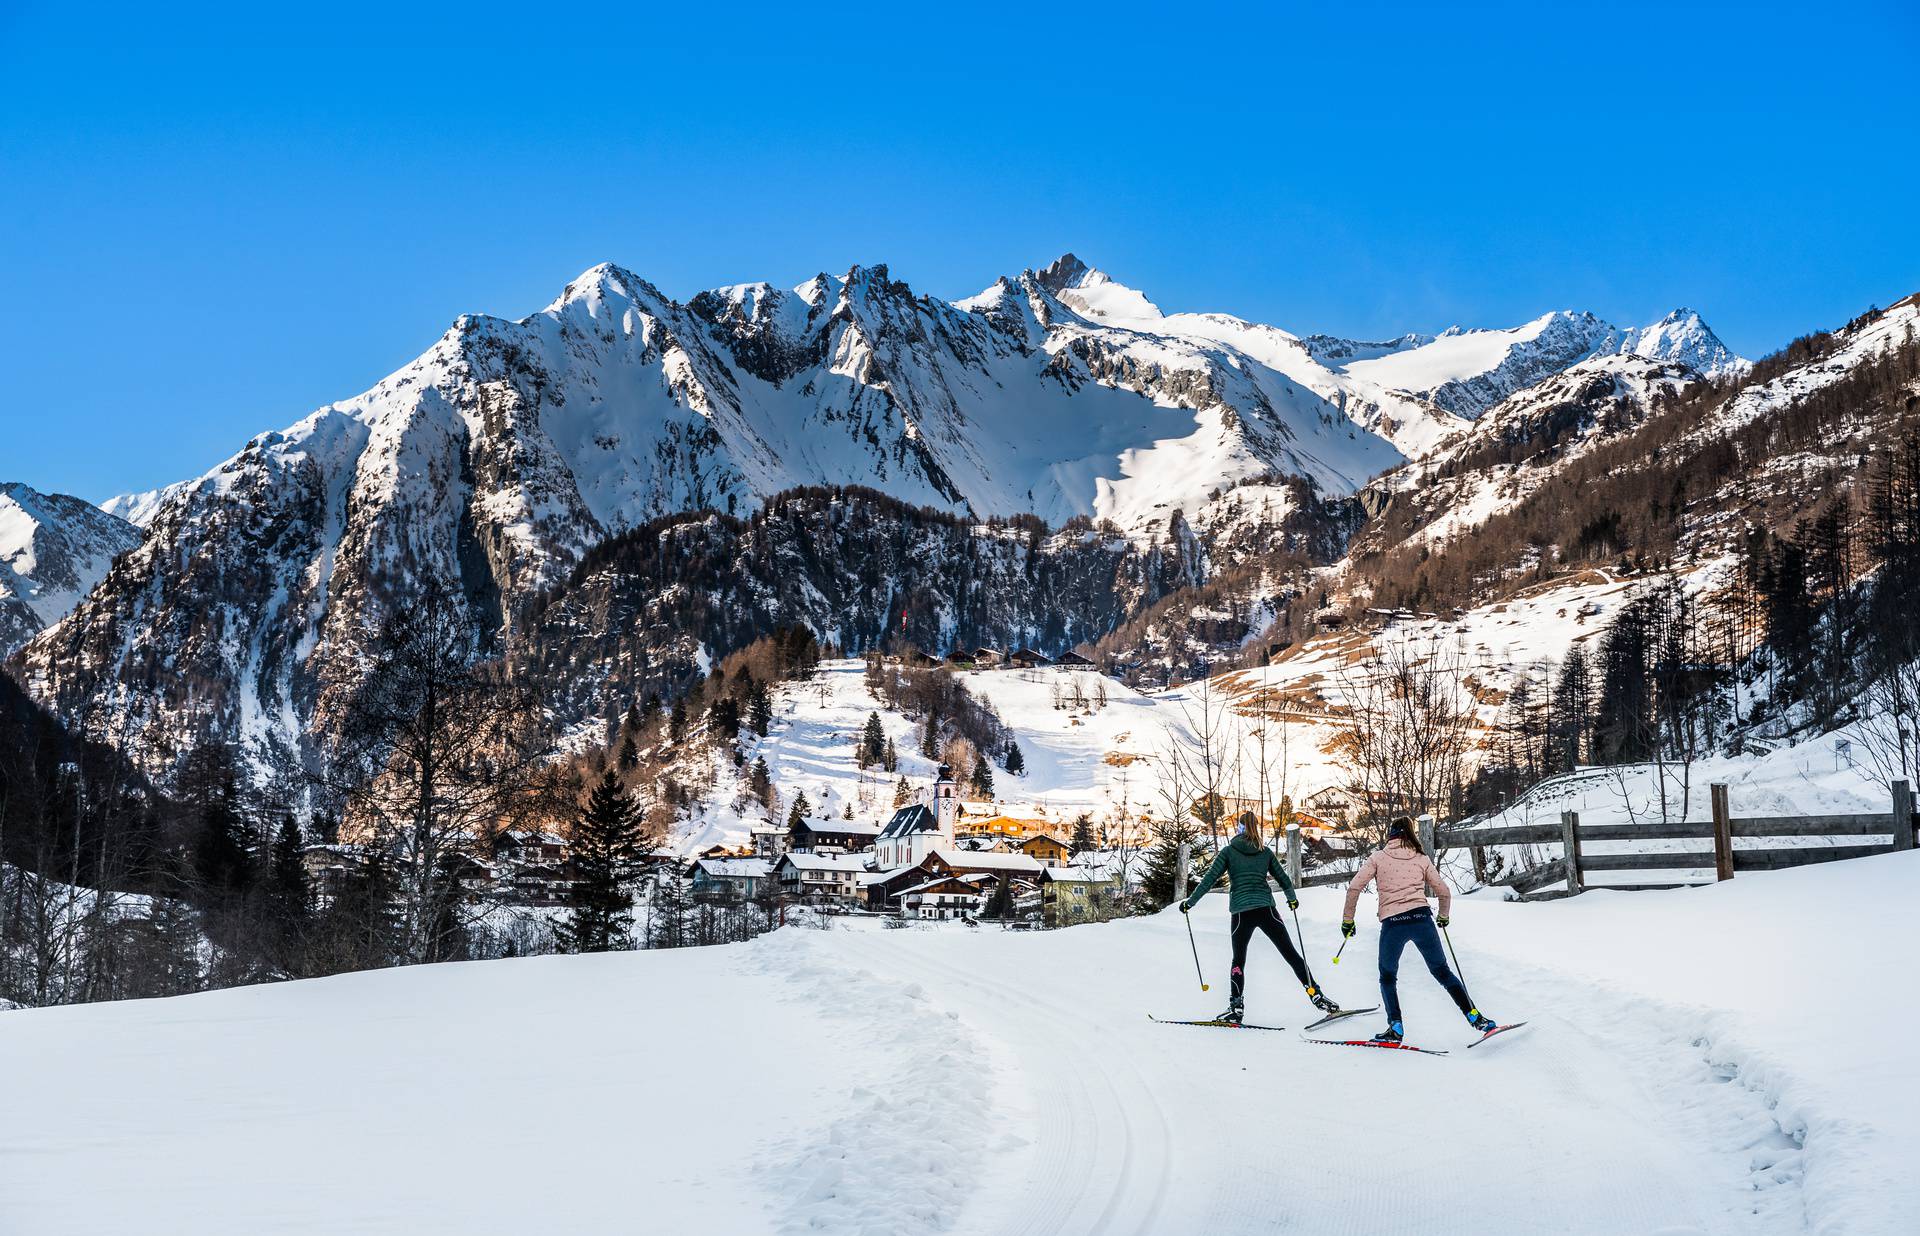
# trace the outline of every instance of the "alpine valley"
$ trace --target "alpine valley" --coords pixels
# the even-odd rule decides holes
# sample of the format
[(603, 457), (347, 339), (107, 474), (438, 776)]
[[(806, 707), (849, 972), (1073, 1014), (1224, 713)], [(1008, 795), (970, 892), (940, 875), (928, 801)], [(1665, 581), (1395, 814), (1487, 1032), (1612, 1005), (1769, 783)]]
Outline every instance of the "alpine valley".
[[(1394, 603), (1458, 604), (1410, 582), (1438, 550), (1550, 493), (1583, 459), (1664, 422), (1708, 436), (1800, 406), (1912, 338), (1912, 299), (1752, 367), (1685, 308), (1643, 327), (1560, 310), (1508, 329), (1460, 329), (1375, 342), (1299, 334), (1219, 313), (1170, 313), (1070, 254), (953, 302), (919, 294), (881, 265), (818, 276), (790, 290), (753, 282), (675, 300), (620, 266), (595, 266), (528, 318), (461, 317), (424, 355), (366, 391), (254, 438), (201, 476), (96, 506), (11, 485), (0, 490), (0, 651), (32, 698), (166, 783), (197, 743), (233, 743), (259, 772), (313, 766), (326, 742), (322, 684), (353, 678), (386, 615), (428, 591), (451, 598), (463, 616), (471, 656), (513, 664), (536, 688), (562, 731), (596, 738), (644, 692), (671, 693), (753, 639), (796, 626), (851, 654), (898, 636), (935, 654), (982, 645), (1096, 652), (1104, 668), (1156, 680), (1253, 662), (1325, 632), (1315, 616), (1391, 594)], [(1623, 556), (1622, 538), (1597, 534), (1580, 548), (1516, 541), (1476, 568), (1475, 601), (1494, 602), (1561, 571)], [(1769, 523), (1790, 528), (1796, 502), (1744, 461), (1695, 515), (1685, 552), (1711, 559), (1763, 489)], [(1910, 401), (1875, 404), (1828, 453), (1830, 470), (1856, 467), (1845, 451), (1911, 414)]]

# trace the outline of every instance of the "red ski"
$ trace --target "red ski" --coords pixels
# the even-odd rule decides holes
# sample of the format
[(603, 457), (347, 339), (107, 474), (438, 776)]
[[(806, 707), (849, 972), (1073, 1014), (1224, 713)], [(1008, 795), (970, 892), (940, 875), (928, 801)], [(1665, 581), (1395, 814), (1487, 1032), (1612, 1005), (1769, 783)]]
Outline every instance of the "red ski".
[(1468, 1045), (1468, 1049), (1477, 1046), (1491, 1038), (1504, 1032), (1520, 1028), (1529, 1023), (1519, 1022), (1500, 1025), (1486, 1032), (1478, 1039)]

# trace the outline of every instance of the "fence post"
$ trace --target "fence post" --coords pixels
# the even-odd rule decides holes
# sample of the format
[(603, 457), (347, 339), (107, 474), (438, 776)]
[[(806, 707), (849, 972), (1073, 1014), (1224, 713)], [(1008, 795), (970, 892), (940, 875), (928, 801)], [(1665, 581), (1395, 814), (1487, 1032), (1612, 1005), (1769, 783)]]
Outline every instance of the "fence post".
[(1711, 784), (1711, 804), (1714, 832), (1714, 843), (1717, 881), (1724, 881), (1734, 879), (1734, 869), (1731, 830), (1731, 822), (1727, 784)]
[(1578, 836), (1578, 812), (1563, 811), (1561, 815), (1562, 834), (1567, 887), (1569, 895), (1576, 895), (1584, 891)]
[(1187, 894), (1190, 857), (1190, 844), (1182, 841), (1177, 848), (1176, 881), (1175, 900), (1184, 900)]
[(1432, 856), (1436, 854), (1435, 841), (1436, 828), (1434, 816), (1429, 812), (1418, 817), (1417, 823), (1422, 847), (1428, 855)]
[(1892, 843), (1896, 850), (1910, 850), (1915, 848), (1914, 799), (1910, 783), (1904, 780), (1897, 780), (1892, 783), (1893, 813)]
[(1289, 822), (1286, 826), (1286, 867), (1290, 881), (1298, 888), (1301, 877), (1302, 855), (1302, 841), (1299, 825), (1295, 822)]

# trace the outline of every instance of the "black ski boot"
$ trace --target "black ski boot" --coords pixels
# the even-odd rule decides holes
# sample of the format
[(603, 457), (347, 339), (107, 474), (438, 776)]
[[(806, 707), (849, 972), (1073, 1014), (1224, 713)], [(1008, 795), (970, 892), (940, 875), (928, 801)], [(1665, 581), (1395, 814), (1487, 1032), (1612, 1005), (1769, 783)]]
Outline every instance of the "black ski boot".
[(1403, 1026), (1400, 1021), (1390, 1022), (1388, 1028), (1372, 1037), (1372, 1041), (1382, 1043), (1400, 1044), (1403, 1040)]
[(1498, 1023), (1487, 1017), (1476, 1008), (1469, 1011), (1468, 1018), (1474, 1029), (1483, 1033), (1491, 1031), (1498, 1028)]
[(1242, 1024), (1243, 1018), (1243, 1002), (1239, 997), (1231, 998), (1227, 1009), (1215, 1018), (1216, 1022), (1238, 1026)]
[(1315, 1007), (1324, 1014), (1335, 1014), (1342, 1011), (1338, 1005), (1325, 995), (1315, 986), (1309, 985), (1304, 990)]

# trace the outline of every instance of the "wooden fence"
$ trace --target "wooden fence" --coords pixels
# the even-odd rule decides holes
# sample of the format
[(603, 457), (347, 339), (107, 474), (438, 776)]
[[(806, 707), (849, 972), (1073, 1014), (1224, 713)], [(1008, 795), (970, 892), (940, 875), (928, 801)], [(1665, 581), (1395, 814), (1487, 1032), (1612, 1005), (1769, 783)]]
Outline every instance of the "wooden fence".
[[(1587, 873), (1713, 869), (1717, 880), (1731, 880), (1739, 871), (1765, 871), (1915, 848), (1914, 798), (1908, 782), (1894, 782), (1890, 810), (1883, 813), (1793, 816), (1732, 816), (1727, 785), (1711, 786), (1711, 818), (1703, 821), (1617, 825), (1582, 825), (1577, 812), (1564, 811), (1558, 824), (1439, 830), (1434, 839), (1439, 848), (1467, 848), (1472, 855), (1477, 878), (1487, 879), (1485, 849), (1493, 846), (1523, 844), (1559, 845), (1561, 859), (1491, 882), (1505, 885), (1525, 896), (1538, 896), (1543, 889), (1564, 883), (1566, 896), (1585, 891)], [(1588, 843), (1654, 841), (1699, 840), (1709, 844), (1700, 850), (1590, 854), (1583, 849)], [(1819, 838), (1829, 844), (1743, 848), (1734, 848), (1734, 839)], [(1666, 880), (1604, 886), (1629, 890), (1679, 887), (1692, 881)], [(1846, 839), (1885, 835), (1889, 841), (1845, 844)]]
[[(1509, 887), (1525, 897), (1572, 896), (1585, 890), (1587, 873), (1636, 871), (1663, 872), (1687, 869), (1714, 869), (1717, 881), (1732, 879), (1737, 872), (1774, 870), (1916, 848), (1915, 799), (1907, 781), (1895, 781), (1888, 813), (1736, 817), (1731, 814), (1727, 785), (1711, 786), (1711, 818), (1703, 821), (1633, 825), (1582, 825), (1577, 812), (1563, 811), (1557, 824), (1425, 830), (1430, 851), (1465, 848), (1471, 852), (1476, 877), (1486, 883)], [(1522, 844), (1560, 846), (1560, 859), (1489, 880), (1485, 851), (1490, 847)], [(1345, 884), (1352, 871), (1319, 870), (1302, 875), (1299, 830), (1288, 829), (1287, 864), (1296, 884), (1305, 887)], [(1589, 854), (1583, 850), (1588, 843), (1702, 840), (1711, 848), (1677, 851)], [(1822, 838), (1833, 844), (1734, 848), (1733, 839), (1776, 838)], [(1640, 883), (1603, 885), (1616, 891), (1683, 887), (1692, 881), (1656, 879)], [(1845, 839), (1885, 835), (1889, 841), (1842, 844)], [(1542, 892), (1564, 882), (1566, 891)]]

